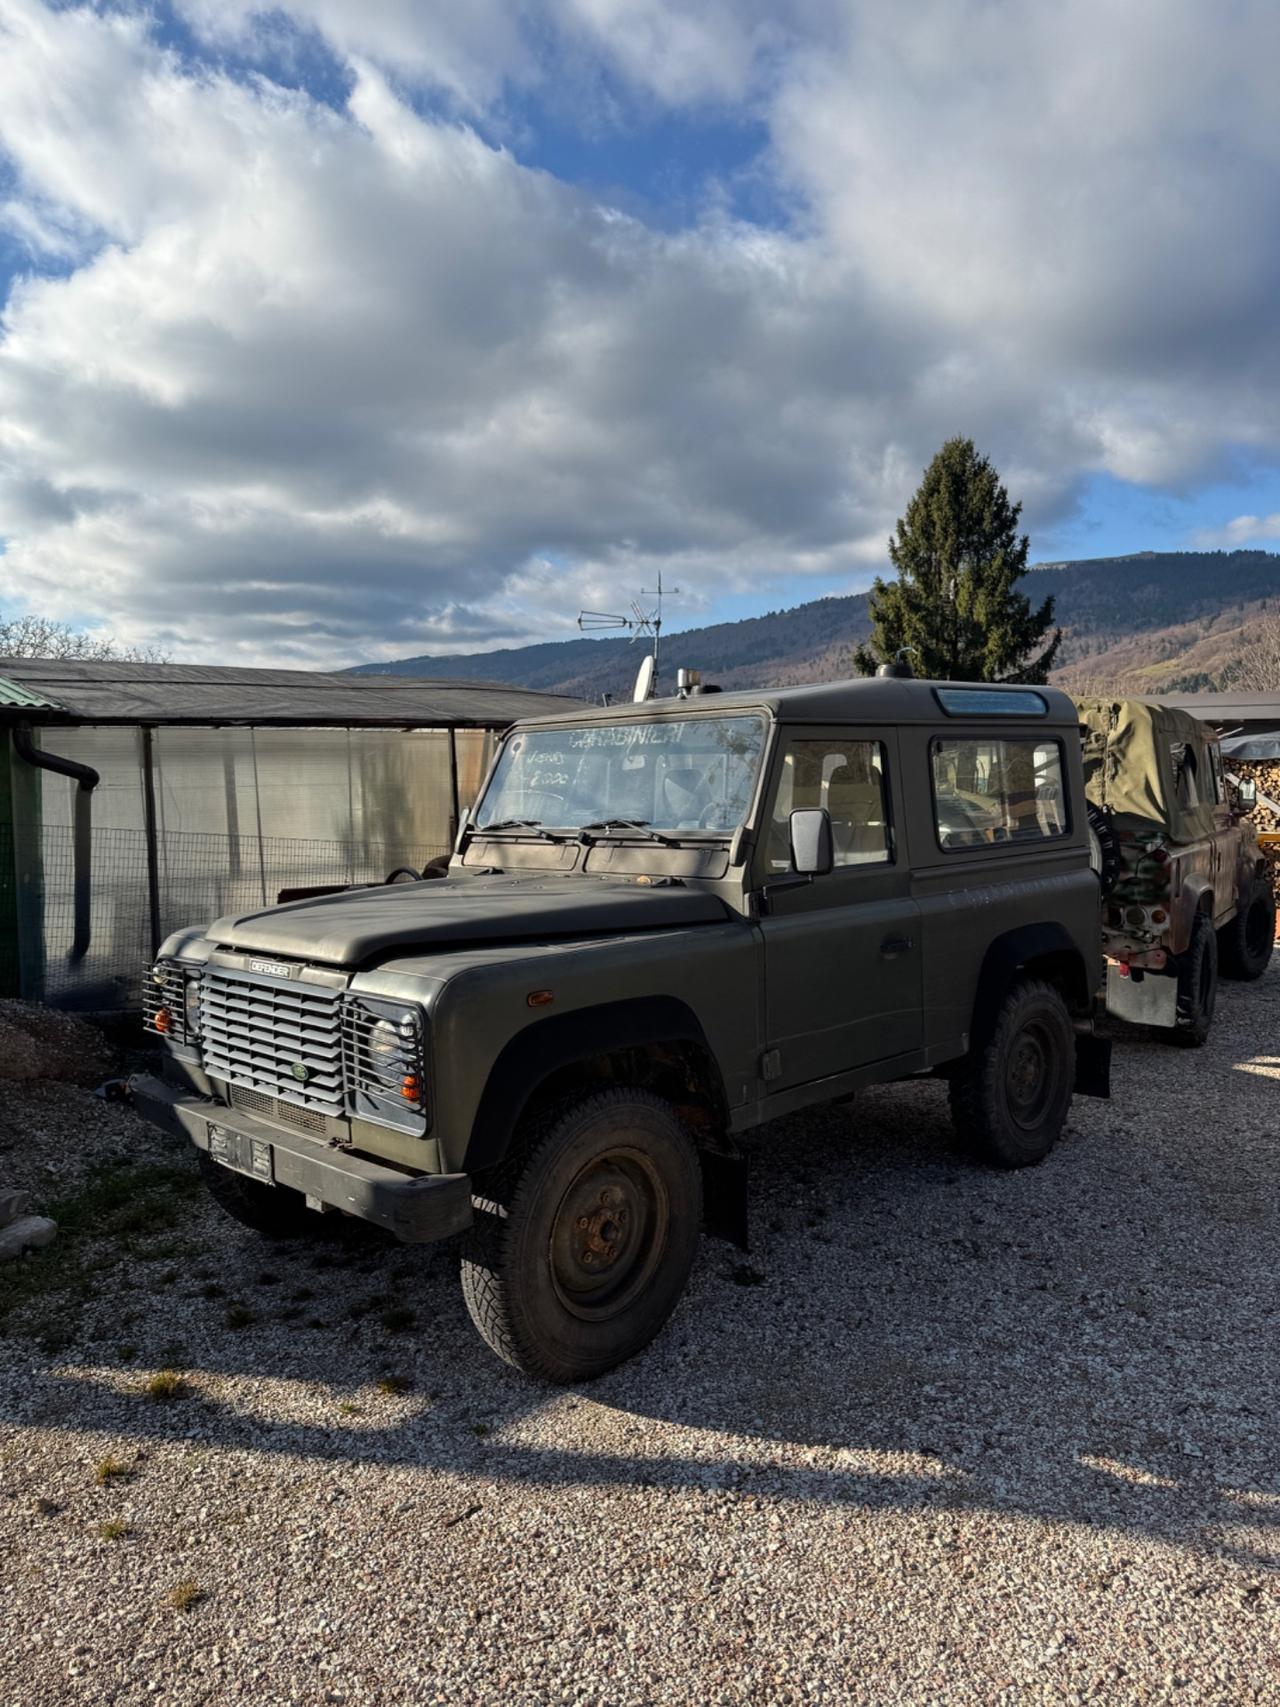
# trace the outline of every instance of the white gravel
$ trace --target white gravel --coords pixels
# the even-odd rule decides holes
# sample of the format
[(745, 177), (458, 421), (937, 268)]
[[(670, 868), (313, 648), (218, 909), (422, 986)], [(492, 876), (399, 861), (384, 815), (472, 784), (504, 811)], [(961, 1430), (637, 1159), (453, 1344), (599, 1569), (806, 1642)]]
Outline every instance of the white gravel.
[[(69, 1342), (54, 1351), (47, 1304), (13, 1312), (0, 1346), (0, 1698), (7, 1702), (322, 1703), (1259, 1702), (1280, 1700), (1280, 1272), (1280, 962), (1259, 986), (1225, 988), (1213, 1043), (1200, 1053), (1131, 1041), (1117, 1051), (1113, 1102), (1077, 1101), (1068, 1138), (1045, 1167), (1012, 1177), (973, 1170), (953, 1149), (939, 1086), (890, 1088), (758, 1134), (752, 1257), (708, 1241), (686, 1302), (650, 1353), (591, 1387), (562, 1393), (531, 1387), (490, 1358), (466, 1321), (448, 1251), (420, 1254), (373, 1239), (332, 1249), (269, 1248), (197, 1200), (180, 1206), (176, 1225), (96, 1245), (69, 1233), (40, 1260), (70, 1249), (104, 1261), (56, 1311)], [(0, 1178), (49, 1198), (41, 1157), (83, 1168), (125, 1147), (153, 1161), (163, 1146), (128, 1114), (63, 1086), (3, 1086)], [(164, 1366), (185, 1372), (186, 1396), (158, 1404), (141, 1387)], [(200, 1598), (178, 1611), (170, 1591), (189, 1578)], [(412, 1309), (415, 1327), (390, 1332), (382, 1314)], [(126, 1472), (99, 1486), (94, 1469), (112, 1457)], [(400, 1394), (375, 1388), (388, 1372), (408, 1380)], [(236, 1303), (255, 1320), (228, 1327)]]

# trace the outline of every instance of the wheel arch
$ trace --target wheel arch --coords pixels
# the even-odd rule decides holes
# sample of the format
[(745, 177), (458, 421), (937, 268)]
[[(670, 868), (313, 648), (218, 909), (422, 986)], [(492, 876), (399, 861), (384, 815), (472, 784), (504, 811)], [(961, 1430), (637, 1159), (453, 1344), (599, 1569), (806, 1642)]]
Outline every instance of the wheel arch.
[(1094, 997), (1085, 956), (1077, 942), (1060, 922), (1051, 920), (1017, 927), (993, 939), (984, 956), (975, 993), (970, 1030), (970, 1048), (980, 1048), (990, 1040), (1003, 994), (1020, 975), (1040, 976), (1060, 990), (1073, 1016), (1089, 1013)]
[(727, 1119), (727, 1097), (720, 1069), (697, 1016), (685, 1002), (672, 996), (653, 996), (623, 1000), (538, 1020), (509, 1040), (492, 1065), (473, 1120), (462, 1168), (472, 1174), (500, 1162), (521, 1119), (580, 1084), (585, 1088), (610, 1083), (628, 1083), (658, 1091), (677, 1105), (688, 1124), (721, 1130)]

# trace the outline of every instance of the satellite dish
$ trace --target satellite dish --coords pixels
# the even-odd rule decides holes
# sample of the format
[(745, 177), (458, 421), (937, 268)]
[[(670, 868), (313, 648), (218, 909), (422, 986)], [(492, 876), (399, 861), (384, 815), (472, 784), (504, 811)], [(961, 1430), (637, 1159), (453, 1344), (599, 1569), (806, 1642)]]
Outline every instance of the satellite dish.
[(647, 655), (642, 661), (638, 671), (633, 692), (633, 703), (643, 703), (652, 697), (656, 672), (656, 664), (653, 655)]

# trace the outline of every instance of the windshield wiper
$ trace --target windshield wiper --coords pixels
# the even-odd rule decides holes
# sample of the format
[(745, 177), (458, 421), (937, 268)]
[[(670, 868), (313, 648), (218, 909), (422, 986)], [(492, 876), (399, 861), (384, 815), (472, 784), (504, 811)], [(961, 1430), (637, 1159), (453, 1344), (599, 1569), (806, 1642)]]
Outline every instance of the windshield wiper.
[(604, 820), (585, 824), (580, 827), (580, 833), (599, 832), (607, 832), (613, 830), (622, 830), (629, 831), (666, 846), (679, 846), (678, 842), (673, 838), (665, 835), (651, 828), (647, 821), (618, 818), (611, 818)]
[(565, 839), (555, 835), (535, 820), (519, 818), (509, 818), (482, 826), (477, 826), (477, 833), (481, 835), (509, 830), (527, 830), (546, 840), (557, 844)]

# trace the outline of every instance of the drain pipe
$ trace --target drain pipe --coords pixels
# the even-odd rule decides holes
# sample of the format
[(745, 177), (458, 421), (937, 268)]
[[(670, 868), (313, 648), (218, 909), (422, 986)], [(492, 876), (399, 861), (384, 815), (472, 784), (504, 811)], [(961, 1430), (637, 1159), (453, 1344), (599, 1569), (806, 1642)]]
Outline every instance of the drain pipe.
[(34, 767), (68, 777), (78, 784), (74, 798), (73, 859), (74, 926), (73, 943), (67, 959), (73, 964), (84, 958), (91, 941), (90, 899), (91, 853), (91, 794), (101, 780), (98, 772), (91, 767), (46, 751), (35, 744), (29, 723), (18, 723), (12, 730), (13, 747), (19, 756)]

